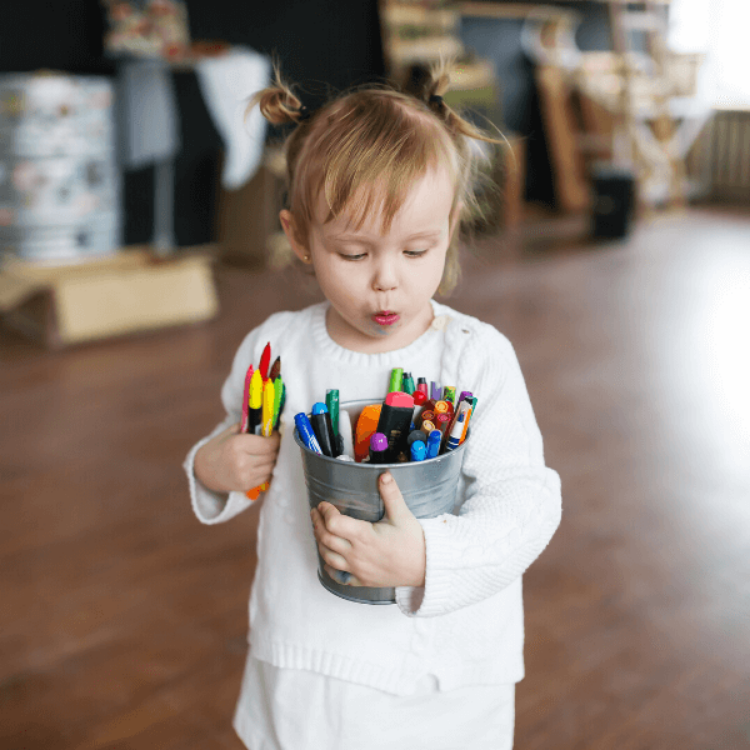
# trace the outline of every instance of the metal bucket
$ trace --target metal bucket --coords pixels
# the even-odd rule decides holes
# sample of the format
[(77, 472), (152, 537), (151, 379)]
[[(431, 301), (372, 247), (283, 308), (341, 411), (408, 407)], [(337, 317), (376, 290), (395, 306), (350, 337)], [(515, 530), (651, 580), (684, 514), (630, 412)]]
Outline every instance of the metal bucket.
[[(417, 518), (430, 518), (453, 511), (457, 486), (463, 460), (465, 442), (454, 451), (421, 462), (374, 464), (343, 461), (314, 453), (305, 447), (295, 428), (294, 437), (301, 450), (310, 507), (314, 508), (323, 500), (331, 503), (343, 514), (365, 521), (378, 522), (384, 515), (384, 508), (378, 489), (378, 478), (386, 469), (391, 472), (401, 491), (407, 505)], [(370, 604), (391, 604), (395, 602), (395, 588), (354, 587), (340, 584), (330, 578), (323, 568), (324, 563), (319, 554), (318, 578), (325, 588), (338, 596), (351, 601)], [(339, 408), (347, 411), (354, 426), (363, 408), (369, 404), (378, 403), (378, 399), (344, 402)]]

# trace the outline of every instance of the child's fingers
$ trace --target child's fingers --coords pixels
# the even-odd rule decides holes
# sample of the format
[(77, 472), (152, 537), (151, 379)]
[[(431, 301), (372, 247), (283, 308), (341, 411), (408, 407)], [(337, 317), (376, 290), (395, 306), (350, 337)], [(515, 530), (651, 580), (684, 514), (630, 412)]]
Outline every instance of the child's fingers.
[(327, 531), (336, 536), (351, 541), (355, 540), (360, 534), (363, 526), (366, 522), (351, 518), (340, 513), (337, 508), (330, 503), (323, 501), (317, 505), (318, 512)]
[(346, 539), (331, 533), (326, 527), (318, 510), (312, 510), (311, 515), (314, 532), (317, 541), (333, 552), (344, 556), (352, 547), (351, 543)]
[(349, 566), (345, 558), (338, 554), (322, 543), (318, 543), (318, 549), (319, 553), (324, 562), (334, 568), (341, 570), (347, 570)]
[(325, 564), (324, 569), (329, 576), (330, 577), (339, 584), (353, 586), (362, 586), (362, 583), (351, 573), (347, 571), (342, 571)]
[(266, 437), (252, 434), (246, 434), (238, 435), (237, 439), (239, 444), (244, 452), (256, 456), (275, 456), (279, 449), (280, 441), (280, 436), (278, 432), (274, 432), (271, 436)]

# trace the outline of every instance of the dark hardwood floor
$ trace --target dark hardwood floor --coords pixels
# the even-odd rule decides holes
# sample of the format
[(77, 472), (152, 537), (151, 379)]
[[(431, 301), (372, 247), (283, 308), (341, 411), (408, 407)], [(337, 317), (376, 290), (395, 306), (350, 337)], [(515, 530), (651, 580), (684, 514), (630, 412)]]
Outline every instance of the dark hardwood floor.
[[(640, 224), (627, 242), (590, 244), (580, 219), (541, 220), (526, 227), (516, 241), (484, 239), (465, 263), (464, 281), (449, 304), (497, 325), (516, 345), (545, 441), (547, 460), (563, 477), (563, 522), (551, 545), (525, 576), (527, 678), (518, 686), (516, 746), (519, 750), (738, 750), (750, 748), (750, 214), (716, 209), (695, 209)], [(0, 550), (0, 744), (1, 750), (182, 750), (241, 747), (230, 726), (245, 653), (246, 605), (253, 568), (257, 507), (221, 527), (202, 527), (191, 514), (181, 463), (190, 445), (221, 417), (219, 390), (242, 335), (274, 310), (303, 307), (319, 298), (312, 281), (294, 272), (263, 273), (217, 268), (222, 315), (209, 324), (49, 354), (0, 328), (0, 469), (3, 517)]]

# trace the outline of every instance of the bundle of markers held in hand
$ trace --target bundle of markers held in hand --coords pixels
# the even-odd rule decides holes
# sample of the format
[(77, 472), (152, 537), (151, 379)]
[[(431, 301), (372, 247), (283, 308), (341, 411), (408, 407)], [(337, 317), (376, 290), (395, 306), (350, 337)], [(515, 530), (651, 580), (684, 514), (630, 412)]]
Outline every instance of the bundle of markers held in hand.
[(456, 449), (466, 438), (471, 417), (476, 407), (477, 399), (469, 391), (462, 391), (457, 401), (455, 387), (449, 386), (442, 388), (432, 381), (429, 395), (426, 380), (420, 377), (416, 385), (411, 375), (396, 367), (391, 374), (389, 392), (382, 404), (373, 404), (364, 407), (353, 430), (347, 411), (339, 411), (339, 391), (328, 390), (325, 403), (315, 403), (309, 416), (302, 412), (295, 416), (295, 422), (301, 441), (310, 451), (341, 460), (379, 464), (426, 460)]
[[(258, 368), (254, 369), (251, 363), (246, 374), (243, 394), (241, 432), (269, 437), (278, 426), (280, 415), (284, 405), (286, 392), (285, 386), (281, 378), (281, 360), (278, 356), (269, 370), (271, 347), (269, 342), (264, 348)], [(257, 499), (260, 493), (268, 488), (267, 483), (247, 491), (247, 497), (253, 500)]]

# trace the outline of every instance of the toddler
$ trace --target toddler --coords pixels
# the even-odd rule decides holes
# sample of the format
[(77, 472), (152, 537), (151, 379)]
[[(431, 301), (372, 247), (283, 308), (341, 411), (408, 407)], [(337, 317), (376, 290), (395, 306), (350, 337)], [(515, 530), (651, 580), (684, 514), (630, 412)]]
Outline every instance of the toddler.
[[(275, 313), (243, 339), (221, 394), (227, 418), (191, 450), (185, 462), (194, 512), (206, 525), (227, 521), (250, 505), (246, 490), (268, 482), (260, 515), (257, 565), (250, 602), (250, 648), (233, 724), (249, 750), (417, 750), (508, 750), (513, 744), (515, 683), (524, 678), (522, 574), (548, 544), (561, 519), (559, 475), (545, 467), (541, 437), (513, 347), (495, 328), (433, 300), (436, 291), (449, 292), (458, 275), (456, 229), (473, 205), (472, 139), (493, 140), (453, 112), (442, 97), (450, 84), (446, 68), (436, 68), (421, 100), (379, 85), (352, 90), (310, 112), (280, 78), (255, 98), (267, 120), (296, 124), (286, 143), (289, 199), (279, 218), (296, 256), (311, 267), (327, 301), (300, 311)], [(343, 516), (328, 502), (309, 510), (299, 447), (293, 442), (294, 415), (323, 400), (327, 389), (339, 389), (342, 401), (382, 399), (395, 366), (479, 396), (452, 514), (419, 520), (409, 511), (391, 474), (385, 470), (378, 485), (387, 514), (375, 525)], [(258, 362), (267, 341), (281, 357), (287, 397), (278, 432), (271, 437), (239, 433), (247, 365)], [(317, 579), (318, 551), (330, 575), (355, 586), (395, 587), (395, 605), (375, 606), (348, 601), (327, 591)]]

